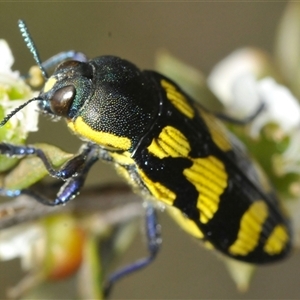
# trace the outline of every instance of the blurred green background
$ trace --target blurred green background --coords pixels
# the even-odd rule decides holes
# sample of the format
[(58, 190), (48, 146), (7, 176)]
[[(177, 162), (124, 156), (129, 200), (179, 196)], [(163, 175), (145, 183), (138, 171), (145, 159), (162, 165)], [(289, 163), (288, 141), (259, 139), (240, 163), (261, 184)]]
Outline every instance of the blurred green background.
[[(238, 47), (247, 46), (256, 46), (272, 52), (278, 22), (286, 6), (286, 2), (184, 2), (180, 3), (164, 2), (125, 2), (40, 2), (15, 2), (0, 3), (0, 38), (6, 39), (11, 46), (15, 59), (14, 68), (25, 74), (33, 62), (31, 55), (25, 46), (17, 27), (17, 20), (21, 18), (26, 21), (43, 60), (61, 51), (73, 49), (84, 52), (91, 58), (99, 55), (112, 54), (128, 59), (142, 68), (153, 68), (156, 51), (162, 48), (169, 50), (174, 55), (208, 74), (212, 67), (220, 60)], [(164, 240), (162, 250), (156, 261), (148, 268), (125, 279), (118, 283), (112, 295), (112, 299), (190, 299), (194, 298), (227, 299), (261, 299), (290, 298), (299, 299), (300, 293), (299, 267), (300, 263), (300, 255), (294, 255), (283, 263), (258, 269), (248, 292), (244, 294), (238, 292), (221, 261), (213, 254), (200, 247), (164, 214), (160, 214)], [(32, 134), (31, 141), (47, 142), (58, 145), (69, 151), (75, 151), (80, 144), (77, 138), (71, 135), (62, 122), (52, 123), (43, 119), (39, 133)], [(119, 181), (113, 169), (103, 164), (99, 163), (89, 175), (89, 184)], [(0, 297), (3, 297), (5, 287), (16, 282), (15, 274), (19, 269), (18, 262), (12, 264), (0, 263)], [(130, 261), (143, 255), (145, 248), (142, 242), (136, 241), (122, 261)], [(68, 298), (67, 294), (60, 298)]]

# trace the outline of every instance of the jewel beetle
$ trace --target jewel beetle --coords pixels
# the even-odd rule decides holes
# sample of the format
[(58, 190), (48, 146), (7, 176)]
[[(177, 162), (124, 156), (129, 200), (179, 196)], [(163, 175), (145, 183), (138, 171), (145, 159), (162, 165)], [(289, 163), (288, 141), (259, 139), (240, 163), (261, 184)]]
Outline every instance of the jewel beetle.
[(30, 190), (9, 191), (2, 188), (1, 193), (8, 196), (16, 196), (23, 193), (30, 194), (38, 201), (47, 205), (55, 205), (64, 204), (75, 197), (80, 190), (91, 167), (99, 159), (112, 163), (117, 170), (147, 202), (146, 213), (146, 231), (148, 236), (149, 256), (113, 274), (108, 281), (108, 287), (121, 277), (149, 264), (157, 254), (161, 241), (154, 207), (157, 202), (162, 203), (182, 228), (194, 237), (229, 257), (249, 263), (262, 264), (277, 261), (287, 256), (290, 251), (292, 235), (289, 220), (281, 208), (275, 192), (264, 173), (249, 155), (241, 143), (230, 133), (216, 116), (197, 103), (181, 89), (179, 85), (168, 78), (154, 71), (142, 71), (130, 62), (114, 56), (101, 56), (88, 61), (82, 53), (68, 52), (55, 56), (52, 62), (59, 63), (52, 76), (48, 78), (46, 71), (47, 67), (41, 63), (33, 42), (23, 21), (19, 21), (19, 26), (25, 41), (46, 79), (46, 83), (38, 96), (30, 100), (8, 115), (0, 124), (1, 127), (18, 111), (33, 101), (37, 101), (40, 112), (65, 119), (69, 129), (85, 142), (76, 156), (68, 161), (61, 169), (55, 171), (42, 150), (29, 146), (19, 146), (6, 143), (0, 143), (0, 153), (10, 156), (36, 155), (42, 160), (50, 175), (65, 181), (54, 200), (50, 200)]

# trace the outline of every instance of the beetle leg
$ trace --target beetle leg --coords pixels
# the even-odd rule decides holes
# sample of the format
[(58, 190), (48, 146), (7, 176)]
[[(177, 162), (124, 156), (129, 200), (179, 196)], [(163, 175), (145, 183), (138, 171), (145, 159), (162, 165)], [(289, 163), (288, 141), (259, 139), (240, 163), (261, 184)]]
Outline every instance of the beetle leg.
[(88, 60), (87, 56), (81, 52), (73, 51), (75, 50), (69, 50), (71, 51), (67, 51), (61, 52), (51, 57), (42, 63), (43, 68), (48, 71), (49, 69), (53, 68), (62, 62), (66, 60), (74, 60), (82, 62), (87, 62)]
[(44, 152), (40, 149), (29, 146), (15, 146), (10, 144), (2, 143), (0, 145), (0, 153), (10, 156), (19, 156), (24, 157), (30, 155), (35, 155), (41, 159), (49, 174), (58, 179), (64, 180), (66, 181), (57, 194), (56, 199), (53, 201), (29, 189), (17, 190), (12, 190), (0, 189), (0, 193), (5, 196), (14, 197), (24, 194), (31, 196), (39, 202), (46, 205), (55, 206), (60, 204), (64, 204), (75, 197), (77, 195), (84, 183), (87, 175), (91, 167), (98, 159), (98, 147), (91, 144), (84, 144), (81, 148), (78, 155), (75, 156), (65, 163), (59, 170), (55, 170)]
[(263, 103), (261, 103), (255, 112), (251, 115), (242, 119), (238, 119), (234, 118), (222, 113), (215, 113), (214, 115), (218, 118), (224, 121), (232, 123), (238, 125), (246, 125), (252, 122), (265, 108), (265, 104)]
[(104, 287), (104, 296), (107, 297), (111, 291), (112, 288), (116, 281), (120, 280), (121, 278), (125, 276), (141, 269), (149, 265), (155, 258), (159, 250), (162, 241), (160, 231), (160, 226), (158, 223), (156, 211), (152, 204), (148, 202), (146, 208), (145, 220), (149, 256), (138, 260), (118, 270), (111, 275), (108, 279)]

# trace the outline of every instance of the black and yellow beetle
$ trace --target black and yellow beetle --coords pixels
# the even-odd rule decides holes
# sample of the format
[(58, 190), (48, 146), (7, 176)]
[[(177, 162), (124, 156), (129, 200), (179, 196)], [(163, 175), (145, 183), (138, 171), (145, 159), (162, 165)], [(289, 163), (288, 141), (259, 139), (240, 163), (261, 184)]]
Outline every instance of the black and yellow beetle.
[[(41, 158), (50, 174), (66, 181), (53, 202), (29, 190), (15, 191), (2, 190), (2, 194), (13, 196), (23, 193), (29, 193), (42, 203), (49, 205), (63, 204), (73, 198), (79, 191), (91, 166), (99, 159), (113, 163), (117, 170), (145, 199), (158, 201), (164, 204), (178, 223), (191, 235), (230, 257), (250, 263), (263, 264), (279, 260), (289, 253), (291, 246), (291, 232), (289, 221), (283, 212), (272, 188), (263, 172), (249, 156), (239, 141), (229, 133), (216, 117), (191, 99), (175, 82), (154, 71), (141, 71), (130, 62), (113, 56), (102, 56), (88, 61), (67, 60), (58, 65), (52, 76), (48, 78), (44, 87), (37, 98), (32, 99), (7, 116), (2, 122), (1, 127), (19, 110), (32, 101), (37, 101), (41, 112), (65, 119), (70, 130), (86, 142), (77, 155), (58, 171), (54, 170), (42, 151), (29, 146), (18, 146), (4, 143), (0, 144), (0, 153), (8, 155), (36, 155)], [(159, 247), (159, 235), (153, 208), (148, 206), (147, 232), (149, 236), (150, 258), (118, 273), (109, 280), (113, 283), (120, 277), (149, 263), (154, 257)], [(28, 46), (46, 77), (46, 72), (40, 62), (33, 43), (23, 22), (18, 22)]]

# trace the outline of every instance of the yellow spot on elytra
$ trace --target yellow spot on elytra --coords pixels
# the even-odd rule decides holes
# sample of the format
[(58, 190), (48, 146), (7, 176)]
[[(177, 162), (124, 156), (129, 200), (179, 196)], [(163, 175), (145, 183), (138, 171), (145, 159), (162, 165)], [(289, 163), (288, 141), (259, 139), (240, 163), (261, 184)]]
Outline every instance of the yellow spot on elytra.
[(109, 133), (95, 130), (85, 123), (82, 117), (78, 117), (75, 121), (71, 122), (70, 120), (68, 123), (68, 127), (73, 131), (83, 137), (97, 143), (98, 144), (105, 147), (112, 147), (119, 150), (128, 150), (131, 146), (131, 141), (130, 139), (126, 137), (122, 137)]
[(187, 157), (191, 149), (188, 141), (184, 135), (180, 131), (175, 128), (171, 126), (165, 126), (162, 130), (158, 137), (153, 139), (151, 143), (148, 147), (148, 151), (155, 156), (159, 157), (160, 159), (171, 156), (172, 157)]
[(154, 197), (159, 200), (171, 206), (176, 198), (176, 194), (160, 183), (159, 182), (155, 182), (148, 178), (144, 172), (140, 169), (138, 169), (138, 172), (143, 182)]
[(225, 152), (231, 150), (232, 148), (231, 143), (229, 139), (228, 134), (225, 128), (221, 122), (211, 114), (202, 109), (198, 111), (200, 112), (200, 114), (204, 120), (212, 137), (213, 141), (221, 150)]
[(200, 219), (201, 223), (207, 223), (214, 215), (218, 209), (221, 196), (227, 186), (227, 181), (228, 177), (223, 163), (220, 160), (213, 156), (209, 156), (205, 158), (192, 159), (193, 163), (192, 167), (185, 169), (183, 173), (187, 179), (193, 184), (199, 193), (199, 196), (197, 202), (197, 207), (200, 211)]
[(165, 89), (167, 98), (179, 111), (189, 118), (193, 118), (195, 113), (193, 108), (191, 107), (186, 98), (183, 94), (178, 91), (174, 85), (165, 80), (161, 80), (161, 84), (164, 89)]
[(261, 233), (264, 223), (268, 216), (268, 207), (262, 199), (253, 203), (249, 208), (243, 215), (241, 219), (240, 226), (237, 238), (233, 244), (229, 248), (229, 252), (233, 255), (239, 255), (246, 256), (256, 248), (259, 242), (260, 233)]
[(54, 77), (50, 77), (45, 84), (43, 91), (46, 93), (47, 92), (52, 89), (55, 84), (57, 81), (58, 80)]
[(275, 255), (281, 253), (284, 249), (289, 239), (289, 235), (287, 229), (284, 225), (277, 225), (273, 230), (266, 242), (265, 246), (263, 247), (264, 251), (270, 255)]
[(174, 207), (169, 206), (168, 208), (167, 206), (167, 211), (170, 215), (179, 225), (183, 229), (188, 233), (193, 236), (197, 238), (202, 239), (204, 238), (204, 234), (202, 232), (193, 220), (189, 219), (186, 217), (184, 215), (180, 210)]
[(157, 138), (154, 138), (148, 148), (149, 153), (161, 159), (168, 157), (183, 157), (188, 159), (193, 163), (192, 167), (185, 169), (183, 173), (187, 179), (193, 184), (199, 193), (197, 207), (200, 211), (200, 222), (205, 223), (212, 219), (219, 206), (220, 197), (227, 186), (227, 181), (228, 177), (224, 165), (220, 160), (213, 156), (202, 158), (197, 158), (197, 159), (189, 157), (191, 147), (186, 137), (177, 129), (171, 126), (165, 126), (162, 130)]

